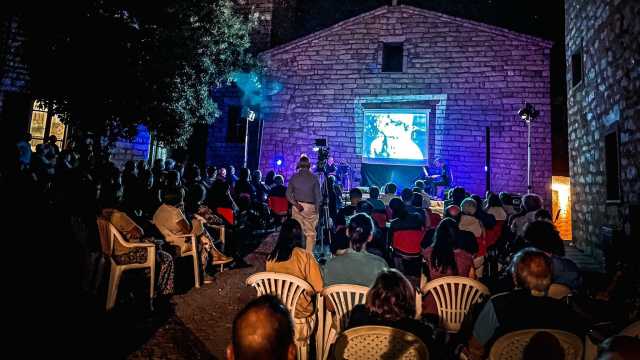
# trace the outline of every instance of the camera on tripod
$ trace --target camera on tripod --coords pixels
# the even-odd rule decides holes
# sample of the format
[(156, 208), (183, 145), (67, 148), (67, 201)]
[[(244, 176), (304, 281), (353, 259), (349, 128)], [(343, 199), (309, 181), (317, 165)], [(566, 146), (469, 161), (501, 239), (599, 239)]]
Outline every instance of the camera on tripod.
[(327, 139), (315, 139), (315, 145), (313, 150), (317, 153), (317, 159), (316, 171), (322, 173), (326, 172), (327, 165), (327, 161), (330, 156), (330, 149), (327, 145)]

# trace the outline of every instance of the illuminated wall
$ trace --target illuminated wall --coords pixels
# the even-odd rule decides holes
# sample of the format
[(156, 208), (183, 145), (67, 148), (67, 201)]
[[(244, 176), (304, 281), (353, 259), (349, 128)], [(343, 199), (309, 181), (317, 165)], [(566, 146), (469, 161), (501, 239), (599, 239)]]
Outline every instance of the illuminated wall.
[[(284, 156), (283, 170), (286, 176), (293, 172), (297, 156), (301, 153), (311, 153), (314, 138), (328, 138), (336, 162), (347, 162), (360, 176), (363, 122), (355, 108), (364, 99), (396, 99), (404, 97), (446, 95), (446, 111), (434, 130), (433, 150), (428, 157), (441, 157), (449, 162), (456, 183), (475, 193), (483, 194), (485, 189), (485, 127), (491, 128), (492, 169), (491, 180), (494, 191), (526, 192), (527, 127), (516, 115), (524, 100), (532, 102), (542, 113), (533, 126), (533, 188), (545, 198), (547, 207), (551, 206), (551, 145), (549, 80), (550, 42), (483, 24), (402, 5), (383, 7), (347, 20), (326, 29), (262, 53), (266, 76), (282, 84), (282, 91), (270, 97), (267, 105), (261, 108), (264, 123), (260, 163), (262, 171), (272, 170), (276, 155)], [(382, 72), (384, 43), (403, 43), (403, 72)], [(399, 106), (413, 106), (410, 102), (403, 101)]]
[(569, 177), (553, 176), (552, 179), (552, 214), (554, 222), (563, 240), (572, 240), (571, 217), (571, 193)]

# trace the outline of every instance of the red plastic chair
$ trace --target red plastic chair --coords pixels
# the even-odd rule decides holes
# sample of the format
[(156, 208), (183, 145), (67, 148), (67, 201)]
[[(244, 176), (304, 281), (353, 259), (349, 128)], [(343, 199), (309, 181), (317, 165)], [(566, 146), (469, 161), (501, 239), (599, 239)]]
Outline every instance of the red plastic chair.
[(429, 211), (427, 214), (427, 216), (429, 216), (430, 223), (430, 227), (435, 229), (439, 224), (441, 222), (442, 218), (439, 214)]
[(495, 244), (500, 237), (501, 236), (505, 220), (498, 220), (493, 228), (485, 230), (485, 239), (486, 247), (490, 247)]
[(386, 228), (386, 223), (388, 220), (387, 214), (385, 213), (375, 213), (375, 211), (372, 215), (373, 220), (377, 223), (381, 230)]
[(417, 255), (421, 254), (421, 249), (420, 245), (424, 235), (424, 230), (399, 230), (393, 232), (392, 244), (393, 248), (401, 253), (401, 254), (410, 256)]
[(233, 209), (229, 208), (217, 208), (216, 210), (218, 214), (224, 218), (229, 224), (234, 224), (234, 222), (235, 218)]
[(272, 212), (277, 215), (282, 216), (287, 215), (289, 207), (289, 203), (286, 197), (269, 196), (268, 201), (268, 205)]

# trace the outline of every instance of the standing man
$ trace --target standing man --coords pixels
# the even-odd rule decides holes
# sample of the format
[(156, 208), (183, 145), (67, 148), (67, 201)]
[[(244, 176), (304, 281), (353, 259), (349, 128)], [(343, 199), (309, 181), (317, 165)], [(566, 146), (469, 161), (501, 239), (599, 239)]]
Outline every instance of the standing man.
[(296, 169), (298, 171), (293, 175), (288, 184), (286, 195), (287, 199), (293, 206), (292, 217), (301, 224), (305, 237), (306, 242), (305, 247), (307, 252), (312, 253), (315, 245), (316, 235), (316, 228), (319, 218), (318, 214), (321, 205), (322, 197), (319, 180), (310, 170), (311, 166), (309, 158), (304, 154), (300, 156)]

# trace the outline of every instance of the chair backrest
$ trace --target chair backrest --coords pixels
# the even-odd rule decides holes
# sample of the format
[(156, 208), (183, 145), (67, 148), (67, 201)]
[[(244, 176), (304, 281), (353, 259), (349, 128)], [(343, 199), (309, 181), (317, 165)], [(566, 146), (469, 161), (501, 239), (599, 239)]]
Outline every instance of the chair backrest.
[(638, 321), (631, 324), (624, 329), (620, 332), (620, 335), (635, 337), (637, 338), (640, 337), (640, 321)]
[(419, 254), (421, 251), (420, 243), (421, 243), (424, 233), (422, 230), (399, 230), (393, 232), (393, 238), (392, 240), (393, 248), (401, 251), (406, 254)]
[(287, 308), (293, 317), (295, 313), (296, 306), (299, 298), (303, 291), (312, 292), (313, 288), (309, 283), (295, 276), (281, 273), (271, 272), (259, 272), (249, 276), (246, 280), (246, 284), (255, 288), (259, 297), (266, 294), (274, 295), (279, 298)]
[(388, 218), (386, 213), (375, 212), (371, 214), (373, 219), (381, 229), (385, 229)]
[(269, 207), (274, 213), (279, 214), (287, 213), (288, 211), (289, 203), (286, 197), (276, 196), (269, 196), (268, 201), (268, 205)]
[(427, 347), (418, 337), (406, 331), (384, 326), (363, 326), (346, 330), (342, 334), (336, 341), (334, 354), (336, 359), (365, 360), (390, 359), (413, 359), (428, 360), (429, 354)]
[(125, 244), (126, 242), (119, 230), (110, 222), (103, 218), (97, 218), (101, 247), (102, 251), (105, 255), (110, 256), (113, 254), (113, 250), (116, 242), (120, 242), (121, 244)]
[(356, 305), (365, 303), (369, 288), (364, 286), (345, 284), (336, 284), (323, 289), (322, 294), (331, 304), (334, 310), (335, 310), (336, 322), (340, 327), (338, 330), (344, 329), (348, 323), (351, 311)]
[(552, 334), (558, 339), (564, 350), (565, 356), (564, 358), (568, 360), (581, 360), (583, 357), (583, 344), (581, 339), (575, 335), (564, 331), (549, 329), (528, 329), (513, 332), (506, 334), (498, 339), (491, 348), (489, 358), (491, 360), (518, 360), (522, 359), (524, 349), (534, 335), (540, 331), (544, 331)]
[(552, 298), (560, 300), (565, 298), (571, 294), (571, 289), (567, 286), (562, 284), (556, 283), (552, 283), (554, 284), (551, 284), (548, 290), (547, 295)]
[(234, 224), (234, 220), (235, 220), (233, 209), (229, 208), (220, 208), (220, 207), (216, 209), (216, 212), (221, 216), (230, 224)]
[(112, 254), (114, 245), (113, 240), (113, 236), (110, 227), (113, 226), (108, 220), (101, 218), (97, 218), (97, 224), (99, 232), (99, 235), (102, 253), (107, 256), (111, 256)]
[(504, 220), (498, 220), (497, 219), (496, 224), (493, 228), (489, 229), (485, 229), (485, 242), (487, 247), (490, 247), (494, 245), (500, 237), (502, 233), (504, 225)]
[(472, 305), (482, 300), (482, 295), (487, 296), (490, 294), (488, 288), (478, 281), (470, 278), (457, 276), (446, 276), (428, 282), (423, 290), (423, 294), (433, 296), (436, 304), (441, 324), (448, 332), (457, 332), (466, 314)]

